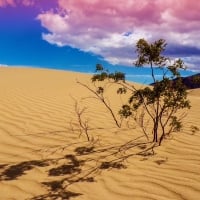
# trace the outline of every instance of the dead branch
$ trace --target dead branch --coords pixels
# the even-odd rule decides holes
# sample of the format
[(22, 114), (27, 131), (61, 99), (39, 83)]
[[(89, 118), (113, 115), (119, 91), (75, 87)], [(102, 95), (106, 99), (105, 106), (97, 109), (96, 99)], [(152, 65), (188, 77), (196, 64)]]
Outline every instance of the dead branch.
[(103, 94), (96, 91), (91, 88), (87, 85), (78, 81), (76, 82), (90, 91), (90, 92), (94, 94), (99, 101), (101, 101), (106, 108), (110, 113), (114, 121), (118, 128), (121, 128), (122, 122), (122, 120), (119, 122), (117, 118), (114, 113), (114, 112), (109, 104), (109, 103), (103, 95)]

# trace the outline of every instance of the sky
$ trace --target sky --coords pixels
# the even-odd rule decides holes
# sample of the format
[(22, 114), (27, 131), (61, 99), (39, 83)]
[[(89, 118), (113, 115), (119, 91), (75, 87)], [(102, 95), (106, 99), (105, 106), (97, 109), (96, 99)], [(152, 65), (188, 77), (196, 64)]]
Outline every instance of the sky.
[(0, 65), (18, 65), (41, 66), (53, 68), (57, 67), (64, 68), (67, 66), (74, 68), (93, 66), (97, 63), (112, 66), (131, 66), (136, 57), (135, 48), (136, 43), (141, 37), (151, 42), (161, 38), (166, 40), (167, 46), (165, 54), (173, 60), (179, 58), (183, 59), (189, 70), (200, 71), (200, 0), (139, 0), (103, 0), (0, 0)]

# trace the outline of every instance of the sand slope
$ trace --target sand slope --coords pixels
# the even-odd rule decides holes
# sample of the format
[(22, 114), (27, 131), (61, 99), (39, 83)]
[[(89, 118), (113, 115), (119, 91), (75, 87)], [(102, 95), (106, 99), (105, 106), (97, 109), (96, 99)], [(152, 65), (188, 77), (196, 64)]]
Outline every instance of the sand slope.
[[(116, 166), (112, 169), (103, 169), (92, 172), (95, 166), (99, 166), (99, 161), (114, 160), (115, 156), (106, 157), (118, 148), (112, 148), (121, 145), (143, 134), (136, 128), (130, 130), (126, 128), (117, 129), (107, 110), (93, 98), (87, 98), (80, 101), (81, 97), (92, 97), (87, 90), (76, 83), (76, 79), (89, 84), (90, 76), (77, 73), (41, 69), (9, 68), (1, 67), (0, 72), (0, 199), (5, 200), (10, 199), (67, 199), (94, 200), (123, 200), (151, 199), (164, 200), (172, 199), (177, 200), (198, 200), (200, 196), (200, 132), (192, 133), (190, 126), (194, 125), (200, 128), (200, 89), (192, 90), (190, 96), (192, 107), (184, 121), (185, 129), (180, 133), (174, 134), (172, 138), (164, 142), (163, 146), (156, 148), (155, 156), (134, 156), (125, 161), (125, 166)], [(87, 107), (86, 112), (83, 116), (83, 120), (88, 120), (90, 137), (93, 136), (97, 151), (93, 151), (84, 134), (79, 137), (80, 131), (74, 109), (75, 99), (79, 100), (79, 109)], [(112, 105), (114, 110), (120, 104), (113, 93), (112, 97), (114, 101)], [(79, 153), (84, 149), (92, 153)], [(131, 153), (136, 150), (133, 149), (126, 153)], [(66, 190), (61, 188), (66, 186)]]

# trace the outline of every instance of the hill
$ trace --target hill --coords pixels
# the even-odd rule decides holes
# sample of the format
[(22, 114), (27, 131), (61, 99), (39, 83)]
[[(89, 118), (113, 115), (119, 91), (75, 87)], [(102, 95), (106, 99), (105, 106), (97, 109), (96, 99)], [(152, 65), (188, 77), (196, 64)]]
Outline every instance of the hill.
[[(182, 80), (184, 84), (187, 88), (188, 89), (193, 89), (200, 88), (200, 73), (197, 73), (197, 74), (185, 77), (181, 77)], [(178, 79), (174, 79), (173, 82), (176, 82), (177, 80)], [(154, 83), (149, 84), (152, 85), (154, 85)]]
[(182, 77), (182, 80), (185, 86), (189, 89), (191, 89), (200, 88), (200, 73), (190, 76), (186, 77)]

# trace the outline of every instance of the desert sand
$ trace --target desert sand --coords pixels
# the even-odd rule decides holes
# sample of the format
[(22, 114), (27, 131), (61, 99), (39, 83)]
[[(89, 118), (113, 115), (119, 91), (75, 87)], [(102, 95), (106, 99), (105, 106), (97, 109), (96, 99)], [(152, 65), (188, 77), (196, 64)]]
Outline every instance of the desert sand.
[[(91, 96), (90, 92), (77, 83), (77, 79), (83, 83), (90, 84), (90, 75), (63, 71), (27, 68), (1, 67), (0, 72), (0, 200), (39, 200), (46, 199), (109, 200), (200, 200), (200, 131), (192, 132), (190, 126), (196, 126), (200, 129), (200, 89), (189, 91), (189, 97), (192, 107), (184, 121), (184, 129), (179, 133), (175, 133), (160, 146), (155, 149), (154, 155), (139, 156), (134, 154), (143, 149), (138, 147), (123, 151), (123, 143), (128, 145), (131, 140), (137, 143), (136, 137), (143, 142), (142, 131), (130, 123), (130, 128), (124, 127), (120, 129), (116, 127), (110, 115), (103, 105)], [(78, 111), (85, 109), (82, 116), (83, 123), (89, 128), (88, 132), (91, 139), (89, 143), (83, 131), (81, 135), (75, 108), (76, 101)], [(122, 165), (107, 166), (111, 161), (132, 154)], [(111, 90), (111, 106), (116, 113), (120, 102), (116, 100), (114, 92)]]

